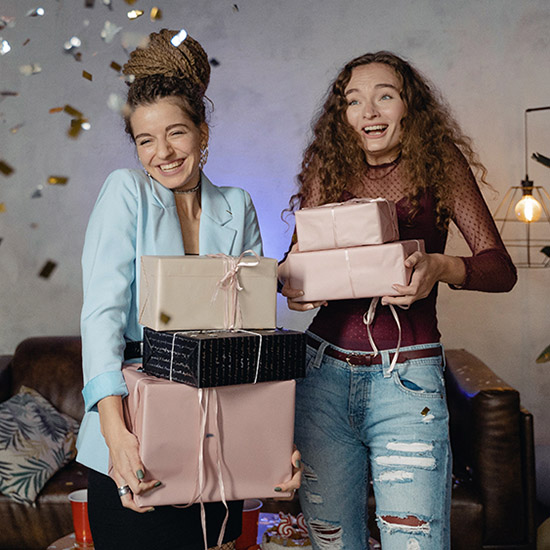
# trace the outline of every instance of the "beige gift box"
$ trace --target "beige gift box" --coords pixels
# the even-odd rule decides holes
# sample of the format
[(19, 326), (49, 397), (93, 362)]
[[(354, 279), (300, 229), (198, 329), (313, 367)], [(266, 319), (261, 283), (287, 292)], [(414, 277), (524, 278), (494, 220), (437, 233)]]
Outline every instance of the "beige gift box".
[(139, 323), (155, 330), (196, 330), (242, 328), (271, 329), (276, 327), (276, 279), (277, 263), (275, 259), (246, 255), (237, 258), (223, 255), (210, 256), (141, 256), (140, 308)]
[(404, 265), (405, 259), (415, 251), (424, 251), (424, 242), (420, 240), (409, 240), (377, 245), (304, 252), (290, 252), (280, 268), (280, 278), (288, 281), (291, 288), (303, 290), (304, 295), (294, 300), (303, 302), (389, 296), (394, 296), (398, 293), (392, 288), (392, 284), (409, 285), (412, 270)]
[(306, 208), (296, 211), (295, 215), (298, 244), (300, 251), (318, 250), (380, 244), (399, 240), (398, 221), (394, 202), (384, 199), (357, 198), (342, 203), (332, 203), (310, 208)]

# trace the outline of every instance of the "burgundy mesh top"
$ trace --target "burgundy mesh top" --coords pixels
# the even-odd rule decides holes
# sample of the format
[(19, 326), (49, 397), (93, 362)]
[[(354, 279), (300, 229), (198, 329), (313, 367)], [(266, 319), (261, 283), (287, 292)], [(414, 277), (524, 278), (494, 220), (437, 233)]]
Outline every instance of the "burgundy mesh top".
[[(456, 163), (449, 176), (452, 180), (452, 218), (465, 238), (472, 252), (472, 257), (463, 257), (466, 269), (466, 279), (461, 289), (495, 292), (510, 291), (517, 279), (516, 270), (505, 248), (475, 179), (464, 156), (456, 148)], [(400, 240), (423, 239), (427, 253), (444, 253), (448, 231), (437, 230), (433, 197), (427, 194), (422, 197), (418, 213), (411, 222), (408, 217), (410, 205), (403, 192), (403, 165), (397, 162), (378, 166), (369, 166), (361, 189), (354, 190), (354, 194), (345, 191), (342, 199), (346, 200), (354, 196), (370, 198), (382, 197), (395, 202), (399, 223)], [(313, 320), (309, 330), (332, 344), (346, 349), (366, 351), (371, 350), (363, 317), (369, 306), (370, 299), (329, 301), (328, 306), (321, 307)], [(396, 306), (402, 329), (402, 346), (439, 342), (440, 338), (436, 314), (437, 284), (428, 297), (413, 303), (407, 311)], [(389, 308), (378, 303), (372, 331), (375, 343), (379, 349), (392, 349), (396, 347), (398, 338), (398, 328)], [(318, 203), (318, 198), (314, 196), (305, 206), (312, 206)]]

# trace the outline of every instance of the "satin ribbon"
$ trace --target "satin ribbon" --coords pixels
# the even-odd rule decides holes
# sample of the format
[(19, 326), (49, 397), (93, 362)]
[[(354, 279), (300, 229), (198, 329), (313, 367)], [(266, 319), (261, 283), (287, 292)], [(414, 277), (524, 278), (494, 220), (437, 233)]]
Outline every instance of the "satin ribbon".
[[(250, 249), (245, 251), (238, 257), (229, 256), (222, 253), (208, 255), (208, 257), (223, 258), (225, 272), (224, 276), (218, 281), (216, 290), (212, 297), (211, 302), (216, 301), (220, 289), (225, 290), (225, 312), (224, 325), (226, 329), (232, 329), (242, 326), (242, 316), (240, 308), (238, 293), (244, 288), (239, 284), (238, 273), (241, 267), (254, 267), (260, 264), (260, 258), (257, 253)], [(251, 255), (255, 257), (255, 261), (249, 262), (242, 261), (246, 255)]]
[[(374, 352), (374, 356), (378, 355), (379, 351), (374, 341), (371, 330), (371, 327), (374, 321), (376, 308), (379, 302), (379, 297), (372, 298), (372, 299), (368, 309), (363, 316), (363, 322), (367, 327), (367, 332), (370, 344)], [(397, 363), (398, 359), (402, 336), (402, 330), (398, 315), (393, 304), (388, 304), (398, 328), (398, 340), (395, 353), (390, 365), (390, 369), (388, 370), (388, 374), (392, 373)], [(416, 240), (418, 252), (421, 250), (421, 245), (419, 240)], [(404, 310), (410, 309), (408, 305), (399, 307)]]

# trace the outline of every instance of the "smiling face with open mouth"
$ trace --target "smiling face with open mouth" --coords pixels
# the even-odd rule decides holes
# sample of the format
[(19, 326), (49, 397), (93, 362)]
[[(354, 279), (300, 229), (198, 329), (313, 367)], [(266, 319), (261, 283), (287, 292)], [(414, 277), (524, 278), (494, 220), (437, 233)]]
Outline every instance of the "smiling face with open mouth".
[(141, 105), (137, 107), (130, 117), (130, 122), (139, 158), (145, 170), (156, 180), (168, 189), (186, 189), (194, 187), (199, 181), (200, 175), (200, 151), (201, 141), (206, 142), (208, 138), (208, 127), (197, 127), (187, 114), (178, 99), (169, 97), (160, 99), (154, 103)]
[(402, 134), (401, 121), (406, 112), (406, 108), (400, 94), (401, 88), (401, 82), (398, 76), (391, 67), (382, 63), (372, 63), (355, 67), (352, 71), (350, 80), (345, 90), (345, 95), (348, 105), (346, 112), (347, 121), (360, 135), (368, 163), (372, 165), (377, 165), (391, 162), (399, 156)]

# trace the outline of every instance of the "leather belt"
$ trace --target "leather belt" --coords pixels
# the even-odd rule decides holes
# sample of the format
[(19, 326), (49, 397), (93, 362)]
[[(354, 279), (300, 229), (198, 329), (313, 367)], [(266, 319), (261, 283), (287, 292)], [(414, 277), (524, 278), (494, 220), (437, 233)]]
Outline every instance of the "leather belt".
[(124, 353), (124, 360), (126, 361), (132, 359), (141, 358), (143, 354), (143, 341), (128, 341), (125, 348)]
[[(329, 356), (336, 359), (347, 362), (351, 366), (366, 366), (382, 364), (382, 357), (380, 353), (375, 356), (374, 353), (348, 353), (340, 351), (329, 345), (325, 349), (324, 353)], [(403, 363), (409, 360), (422, 358), (437, 357), (441, 356), (441, 347), (414, 350), (399, 350), (398, 363)], [(320, 346), (321, 342), (308, 336), (306, 344), (317, 350)]]

